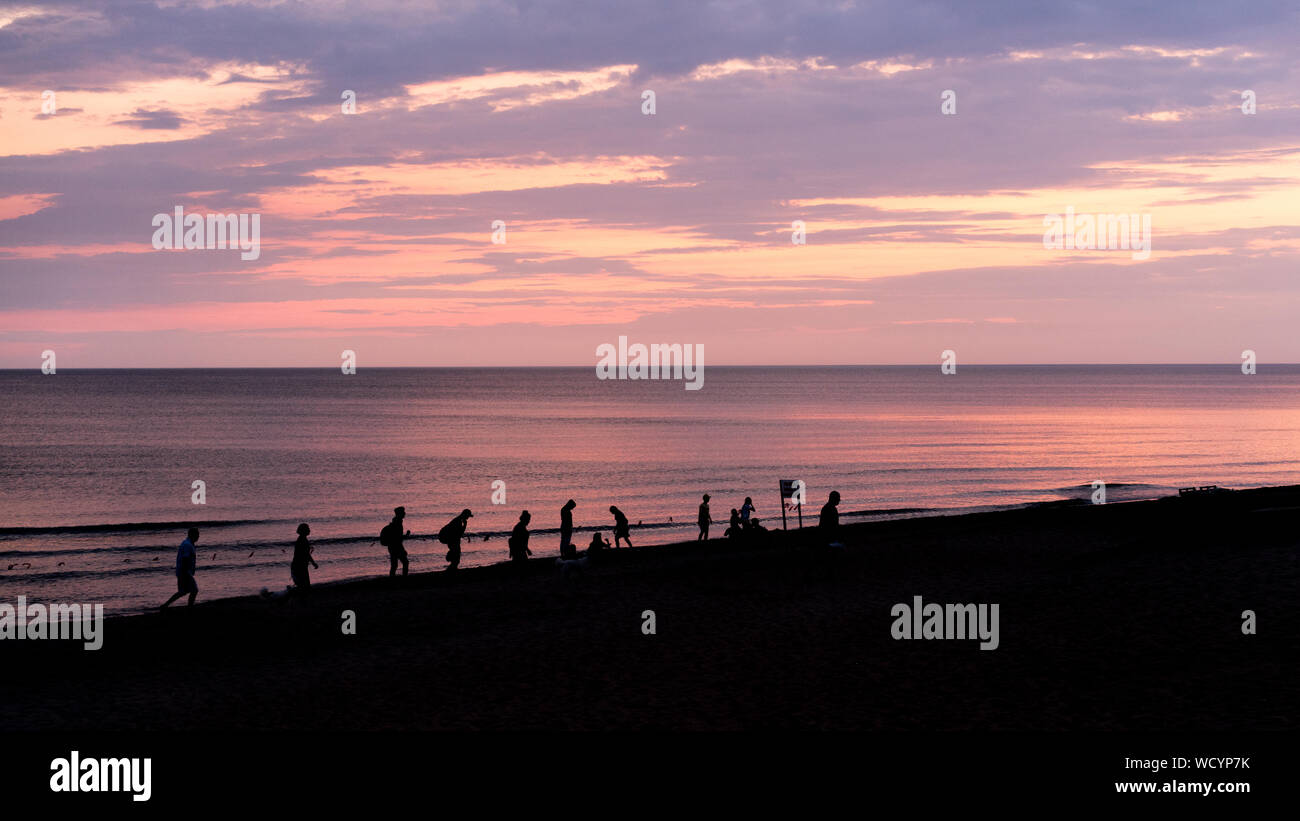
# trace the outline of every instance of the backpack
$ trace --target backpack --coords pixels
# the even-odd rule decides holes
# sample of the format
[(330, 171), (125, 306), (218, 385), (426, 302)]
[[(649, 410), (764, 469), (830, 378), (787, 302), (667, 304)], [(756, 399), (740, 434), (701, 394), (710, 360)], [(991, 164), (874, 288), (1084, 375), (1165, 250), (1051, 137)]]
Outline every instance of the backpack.
[(455, 528), (458, 520), (454, 520), (443, 527), (438, 534), (438, 541), (446, 545), (451, 545), (456, 537)]
[(396, 533), (393, 523), (389, 522), (381, 531), (379, 535), (379, 542), (382, 546), (389, 547), (394, 546), (395, 542), (400, 538), (400, 529)]

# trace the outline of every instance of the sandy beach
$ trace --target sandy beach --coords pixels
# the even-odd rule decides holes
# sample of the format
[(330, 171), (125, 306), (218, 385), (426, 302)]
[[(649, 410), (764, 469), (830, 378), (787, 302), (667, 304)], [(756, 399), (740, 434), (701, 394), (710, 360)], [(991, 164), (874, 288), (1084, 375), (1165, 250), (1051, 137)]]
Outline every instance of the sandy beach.
[[(307, 598), (270, 601), (254, 596), (107, 620), (103, 650), (88, 653), (76, 642), (5, 641), (1, 728), (6, 730), (541, 729), (1263, 730), (1296, 728), (1300, 623), (1295, 606), (1300, 486), (1232, 492), (1215, 497), (1101, 505), (1048, 505), (1024, 510), (849, 525), (842, 529), (843, 550), (824, 549), (815, 530), (773, 534), (758, 543), (719, 540), (613, 551), (580, 576), (565, 578), (557, 569), (550, 540), (535, 540), (531, 562), (317, 586)], [(986, 652), (973, 640), (899, 640), (891, 637), (891, 608), (916, 596), (937, 603), (998, 603), (1000, 645)], [(1257, 614), (1257, 635), (1242, 634), (1244, 610)], [(356, 615), (356, 635), (342, 634), (345, 610)], [(655, 611), (655, 635), (642, 633), (645, 610)]]

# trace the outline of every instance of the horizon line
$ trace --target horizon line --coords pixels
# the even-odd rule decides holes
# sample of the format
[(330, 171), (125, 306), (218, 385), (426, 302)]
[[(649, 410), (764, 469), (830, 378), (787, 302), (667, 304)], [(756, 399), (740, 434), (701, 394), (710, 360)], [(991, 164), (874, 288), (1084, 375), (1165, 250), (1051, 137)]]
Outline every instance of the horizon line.
[[(1045, 362), (959, 363), (959, 368), (1003, 367), (1240, 367), (1241, 362)], [(149, 365), (129, 366), (92, 366), (59, 368), (68, 371), (171, 370), (338, 370), (340, 365)], [(712, 368), (854, 368), (869, 367), (926, 368), (939, 367), (941, 363), (929, 362), (925, 363), (823, 363), (771, 364), (719, 364), (700, 366)], [(571, 369), (596, 367), (591, 363), (576, 365), (494, 365), (478, 364), (456, 365), (374, 365), (358, 366), (358, 370), (364, 369), (383, 370), (447, 369)], [(39, 365), (34, 367), (0, 367), (0, 372), (42, 371)], [(1259, 363), (1256, 367), (1300, 365), (1300, 361)]]

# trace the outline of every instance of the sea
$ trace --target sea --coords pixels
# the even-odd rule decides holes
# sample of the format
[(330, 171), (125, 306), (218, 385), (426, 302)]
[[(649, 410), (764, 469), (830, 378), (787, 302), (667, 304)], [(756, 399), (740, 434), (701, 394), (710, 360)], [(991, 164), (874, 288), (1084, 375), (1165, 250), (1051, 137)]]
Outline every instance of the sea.
[[(154, 609), (175, 590), (174, 554), (189, 525), (200, 527), (197, 578), (201, 600), (286, 589), (296, 526), (308, 522), (319, 566), (313, 583), (388, 574), (388, 553), (376, 540), (397, 505), (406, 507), (412, 573), (442, 570), (447, 549), (433, 538), (464, 507), (472, 510), (462, 568), (506, 560), (506, 536), (524, 509), (531, 512), (534, 556), (558, 556), (559, 508), (572, 497), (580, 548), (596, 530), (612, 538), (611, 504), (627, 513), (636, 546), (694, 539), (700, 495), (710, 493), (715, 538), (748, 496), (766, 528), (812, 526), (830, 490), (839, 491), (844, 521), (950, 514), (1070, 501), (1091, 502), (1101, 482), (1109, 503), (1161, 497), (1189, 486), (1251, 487), (1300, 483), (1300, 365), (1261, 366), (1254, 375), (1230, 365), (963, 366), (953, 375), (936, 366), (708, 367), (701, 390), (686, 390), (682, 380), (599, 380), (593, 368), (482, 368), (232, 369), (0, 371), (0, 601), (98, 602), (111, 614)], [(808, 503), (796, 509), (780, 494), (781, 480), (802, 481)]]

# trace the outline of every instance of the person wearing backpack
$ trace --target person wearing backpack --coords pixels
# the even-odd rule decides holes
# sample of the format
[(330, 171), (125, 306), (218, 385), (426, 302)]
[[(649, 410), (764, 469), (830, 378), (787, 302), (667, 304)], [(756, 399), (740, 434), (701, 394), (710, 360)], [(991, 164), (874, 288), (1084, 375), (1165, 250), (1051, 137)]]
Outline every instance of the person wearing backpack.
[(405, 507), (399, 506), (394, 509), (394, 516), (391, 522), (382, 529), (379, 538), (380, 544), (387, 548), (390, 556), (390, 577), (395, 576), (399, 561), (402, 567), (402, 576), (408, 575), (409, 563), (408, 555), (403, 545), (403, 540), (411, 535), (409, 530), (403, 532), (403, 522), (405, 515)]
[(458, 569), (461, 553), (460, 542), (465, 533), (468, 519), (474, 515), (469, 509), (465, 509), (445, 525), (438, 534), (438, 540), (449, 547), (446, 558), (449, 563), (447, 570), (454, 570)]
[(511, 562), (517, 563), (526, 562), (528, 557), (532, 555), (531, 551), (528, 547), (529, 533), (528, 526), (531, 518), (528, 511), (524, 510), (521, 514), (518, 522), (513, 529), (508, 543)]

